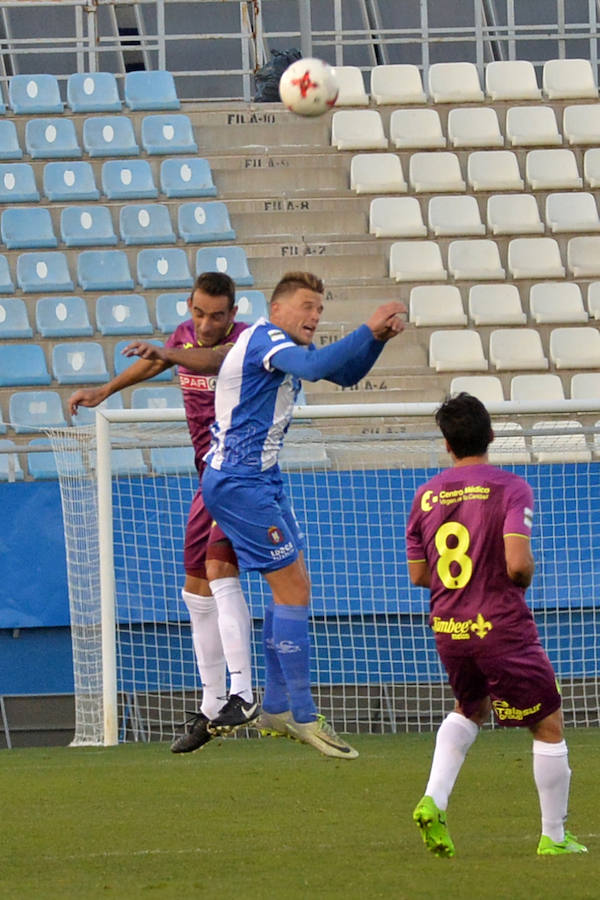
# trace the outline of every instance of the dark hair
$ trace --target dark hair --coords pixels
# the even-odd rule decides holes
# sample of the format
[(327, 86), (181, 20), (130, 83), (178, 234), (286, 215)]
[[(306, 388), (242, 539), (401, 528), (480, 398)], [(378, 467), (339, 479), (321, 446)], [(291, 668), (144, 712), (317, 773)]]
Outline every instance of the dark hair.
[(457, 395), (447, 397), (437, 411), (435, 417), (436, 422), (454, 455), (459, 459), (472, 456), (481, 456), (485, 454), (493, 436), (490, 416), (486, 408), (480, 400), (464, 391)]
[(235, 305), (235, 282), (226, 274), (218, 272), (204, 272), (197, 277), (193, 286), (190, 297), (192, 298), (194, 293), (199, 290), (212, 297), (219, 296), (227, 296), (229, 303), (229, 310)]
[(324, 292), (324, 288), (323, 281), (317, 276), (308, 272), (296, 271), (285, 273), (275, 287), (272, 293), (270, 302), (272, 303), (279, 299), (281, 296), (290, 295), (303, 288), (321, 294)]

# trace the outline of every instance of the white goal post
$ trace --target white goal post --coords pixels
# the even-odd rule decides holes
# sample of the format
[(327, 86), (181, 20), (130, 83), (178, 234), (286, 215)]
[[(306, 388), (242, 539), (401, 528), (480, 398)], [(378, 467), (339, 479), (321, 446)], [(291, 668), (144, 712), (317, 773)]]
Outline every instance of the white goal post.
[[(378, 733), (435, 728), (452, 703), (427, 623), (427, 592), (409, 586), (403, 532), (415, 489), (449, 461), (433, 422), (434, 404), (357, 404), (298, 407), (281, 459), (287, 489), (306, 537), (308, 566), (312, 581), (312, 679), (318, 705), (339, 731)], [(181, 600), (183, 535), (189, 506), (198, 483), (183, 409), (121, 410), (98, 409), (95, 426), (50, 430), (60, 477), (68, 571), (76, 703), (75, 745), (111, 745), (124, 740), (170, 740), (187, 713), (200, 707), (201, 687), (194, 659), (187, 611)], [(489, 404), (497, 436), (490, 460), (518, 471), (532, 484), (538, 504), (533, 542), (537, 573), (528, 598), (563, 689), (566, 722), (578, 725), (599, 724), (599, 622), (596, 584), (600, 584), (600, 489), (599, 437), (593, 420), (600, 410), (599, 401), (566, 401), (544, 405)], [(260, 687), (263, 677), (261, 622), (266, 594), (262, 580), (256, 573), (242, 577), (252, 616), (255, 683)], [(590, 418), (588, 426), (562, 425), (558, 414)]]

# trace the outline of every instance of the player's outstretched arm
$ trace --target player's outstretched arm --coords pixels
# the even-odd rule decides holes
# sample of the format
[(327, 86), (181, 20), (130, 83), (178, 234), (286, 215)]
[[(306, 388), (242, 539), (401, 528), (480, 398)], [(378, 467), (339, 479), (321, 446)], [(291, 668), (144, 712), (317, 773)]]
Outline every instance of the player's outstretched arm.
[(190, 370), (202, 374), (217, 374), (227, 353), (232, 345), (220, 345), (215, 347), (197, 348), (176, 348), (156, 345), (145, 341), (133, 341), (123, 349), (123, 354), (128, 357), (137, 356), (144, 360), (148, 360), (161, 363), (163, 369), (174, 365), (181, 365)]
[(127, 387), (140, 383), (153, 377), (165, 369), (168, 365), (158, 360), (139, 359), (106, 384), (95, 388), (86, 388), (77, 390), (68, 400), (68, 408), (71, 415), (76, 415), (79, 406), (91, 408), (96, 407), (108, 397)]

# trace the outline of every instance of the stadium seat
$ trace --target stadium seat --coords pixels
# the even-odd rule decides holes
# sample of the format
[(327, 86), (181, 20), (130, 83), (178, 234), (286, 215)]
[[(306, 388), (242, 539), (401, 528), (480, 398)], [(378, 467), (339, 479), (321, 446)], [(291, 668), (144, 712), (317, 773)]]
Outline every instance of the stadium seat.
[(69, 75), (67, 82), (67, 103), (73, 113), (106, 112), (120, 112), (122, 108), (121, 101), (119, 97), (115, 75), (111, 72), (87, 72), (81, 73), (77, 72)]
[(95, 407), (89, 407), (79, 406), (76, 414), (71, 417), (71, 424), (78, 427), (81, 426), (94, 425), (96, 421), (96, 410), (101, 409), (123, 409), (123, 401), (121, 391), (111, 395)]
[(477, 201), (473, 196), (450, 196), (433, 197), (429, 200), (428, 209), (428, 222), (430, 231), (437, 237), (452, 235), (480, 235), (485, 234), (485, 226), (482, 222)]
[(407, 191), (407, 185), (403, 175), (402, 166), (399, 156), (392, 153), (360, 153), (352, 156), (350, 168), (350, 187), (357, 193), (402, 193)]
[[(555, 436), (549, 433), (537, 435), (532, 433), (531, 442), (531, 448), (534, 459), (539, 463), (590, 462), (592, 455), (580, 422), (573, 420), (548, 420), (535, 422), (532, 427), (533, 431), (556, 431), (561, 433)], [(565, 430), (573, 433), (564, 434)]]
[(464, 312), (460, 291), (456, 286), (446, 285), (419, 285), (411, 289), (409, 304), (409, 322), (418, 327), (425, 326), (429, 327), (452, 326), (463, 326), (467, 324), (467, 318)]
[(564, 391), (561, 378), (555, 374), (546, 373), (542, 374), (523, 374), (512, 376), (510, 390), (510, 399), (519, 403), (533, 404), (539, 401), (543, 403), (565, 400)]
[(582, 185), (582, 180), (580, 176), (575, 155), (573, 151), (565, 148), (528, 151), (525, 167), (527, 181), (532, 190), (551, 189), (580, 189)]
[(37, 202), (40, 198), (36, 185), (33, 169), (29, 163), (6, 163), (0, 165), (0, 205), (9, 205), (13, 203), (32, 202)]
[(565, 322), (588, 322), (588, 315), (583, 304), (581, 289), (577, 283), (564, 281), (566, 282), (545, 282), (532, 285), (530, 289), (529, 300), (531, 319), (538, 324)]
[(142, 449), (134, 448), (130, 449), (112, 449), (110, 467), (113, 476), (125, 475), (129, 476), (144, 475), (148, 473), (148, 467), (144, 460)]
[(0, 159), (20, 159), (23, 155), (23, 151), (20, 145), (15, 124), (10, 120), (0, 121)]
[[(0, 452), (0, 481), (13, 482), (23, 480), (24, 474), (17, 453)], [(0, 442), (0, 450), (5, 451), (13, 448), (17, 449), (13, 440), (3, 438)]]
[[(127, 338), (117, 343), (114, 348), (114, 367), (115, 375), (119, 375), (126, 369), (137, 361), (138, 357), (135, 356), (131, 357), (124, 356), (122, 350), (131, 343), (131, 338)], [(169, 367), (148, 380), (152, 382), (161, 381), (172, 381), (173, 375), (174, 367)], [(150, 337), (149, 342), (160, 346), (164, 346), (164, 342)]]
[(584, 373), (577, 373), (571, 376), (570, 387), (570, 395), (571, 399), (597, 399), (600, 395), (600, 372), (586, 372)]
[(25, 131), (25, 142), (27, 153), (33, 158), (69, 158), (80, 157), (82, 153), (77, 137), (73, 121), (69, 118), (57, 119), (45, 119), (31, 119), (27, 121)]
[(196, 253), (196, 274), (208, 271), (215, 271), (228, 274), (238, 286), (250, 286), (254, 285), (254, 279), (249, 269), (248, 262), (244, 248), (237, 246), (224, 246), (212, 247), (199, 248)]
[(443, 62), (433, 64), (429, 67), (428, 76), (428, 94), (434, 103), (447, 103), (480, 102), (484, 100), (484, 96), (480, 83), (479, 76), (476, 66), (469, 62)]
[(600, 276), (600, 236), (580, 236), (569, 239), (567, 246), (567, 264), (569, 271), (574, 278), (579, 278), (596, 277)]
[(596, 320), (600, 320), (600, 281), (590, 282), (587, 291), (587, 307), (590, 317)]
[(546, 106), (530, 106), (511, 107), (507, 110), (505, 130), (507, 142), (513, 146), (525, 146), (554, 145), (562, 143), (562, 137), (559, 133), (555, 113), (552, 107)]
[(168, 110), (179, 109), (180, 105), (173, 76), (170, 72), (163, 70), (142, 70), (128, 72), (125, 77), (124, 92), (125, 105), (132, 110), (154, 110), (163, 109)]
[(21, 289), (26, 292), (43, 293), (47, 291), (64, 291), (69, 292), (73, 290), (73, 283), (70, 276), (66, 257), (64, 253), (58, 251), (24, 252), (18, 257), (16, 270), (17, 274), (17, 281)]
[(12, 279), (7, 259), (5, 256), (0, 255), (0, 294), (7, 294), (14, 293), (15, 288)]
[(443, 266), (439, 244), (434, 241), (397, 241), (390, 246), (389, 271), (390, 277), (398, 281), (441, 281), (447, 279), (447, 273)]
[(167, 197), (174, 198), (216, 196), (217, 190), (213, 182), (212, 174), (209, 162), (204, 158), (191, 158), (166, 159), (161, 162), (160, 171), (160, 178), (161, 190)]
[(36, 329), (44, 337), (52, 338), (59, 337), (82, 337), (91, 336), (94, 330), (90, 322), (86, 303), (81, 297), (75, 296), (65, 297), (41, 297), (36, 304)]
[(469, 292), (468, 307), (469, 317), (476, 327), (491, 325), (524, 325), (528, 319), (523, 311), (518, 287), (512, 284), (480, 284), (471, 286)]
[(370, 88), (371, 97), (377, 105), (394, 104), (400, 105), (426, 102), (427, 98), (423, 88), (420, 71), (416, 65), (410, 64), (381, 64), (375, 66), (371, 69)]
[(166, 292), (159, 295), (156, 299), (156, 304), (155, 308), (156, 316), (157, 328), (164, 333), (170, 334), (183, 322), (190, 318), (190, 314), (187, 300), (189, 296), (189, 292), (181, 293)]
[[(57, 479), (59, 475), (56, 456), (51, 448), (51, 439), (45, 438), (35, 438), (29, 441), (28, 447), (31, 448), (27, 454), (27, 462), (30, 476), (37, 480), (50, 479)], [(86, 472), (81, 452), (73, 442), (73, 450), (63, 450), (64, 456), (61, 454), (63, 466), (68, 467), (69, 476), (84, 476)], [(33, 449), (35, 448), (47, 448), (45, 449)]]
[(369, 98), (365, 88), (362, 72), (358, 66), (348, 65), (344, 66), (335, 66), (334, 69), (335, 76), (338, 83), (339, 91), (336, 101), (336, 106), (367, 106), (369, 102)]
[(96, 316), (97, 326), (102, 335), (139, 335), (152, 334), (154, 330), (149, 318), (146, 300), (141, 294), (111, 294), (98, 296), (96, 303)]
[(544, 225), (541, 220), (536, 198), (531, 194), (501, 194), (489, 196), (487, 204), (487, 221), (489, 230), (493, 235), (516, 234), (539, 234), (544, 232)]
[(127, 254), (121, 250), (84, 250), (79, 253), (77, 264), (77, 276), (79, 285), (85, 290), (103, 291), (108, 290), (125, 291), (134, 289), (134, 282), (131, 276)]
[(515, 190), (523, 190), (524, 182), (520, 174), (517, 157), (512, 151), (504, 150), (489, 150), (487, 151), (474, 151), (469, 154), (467, 165), (467, 174), (469, 183), (472, 189), (476, 191)]
[(600, 104), (580, 104), (566, 106), (563, 112), (563, 133), (566, 140), (570, 145), (598, 145), (600, 141)]
[(474, 375), (470, 376), (457, 376), (451, 379), (449, 394), (454, 395), (462, 392), (466, 392), (476, 397), (485, 405), (504, 402), (504, 397), (502, 383), (499, 377), (490, 375)]
[(113, 200), (140, 199), (152, 199), (158, 197), (158, 191), (155, 184), (151, 167), (147, 160), (132, 160), (125, 162), (114, 160), (103, 162), (102, 171), (102, 190), (106, 197)]
[(86, 152), (92, 157), (134, 156), (138, 155), (139, 151), (134, 132), (132, 121), (124, 115), (112, 115), (86, 118), (83, 124), (83, 144)]
[(54, 378), (61, 384), (80, 384), (106, 382), (109, 377), (102, 345), (98, 342), (90, 341), (80, 342), (72, 341), (67, 343), (56, 343), (52, 348), (52, 367)]
[[(528, 464), (531, 460), (531, 455), (527, 447), (522, 426), (513, 422), (494, 422), (494, 440), (488, 450), (488, 459), (490, 463), (497, 465), (521, 465)], [(512, 434), (505, 434), (507, 432)]]
[(487, 96), (494, 101), (531, 100), (541, 99), (541, 92), (538, 86), (534, 66), (529, 60), (502, 60), (488, 62), (485, 68), (485, 83)]
[(14, 298), (0, 297), (0, 339), (24, 339), (33, 337), (33, 332), (30, 325), (26, 306), (24, 302), (21, 298)]
[(451, 241), (448, 248), (448, 270), (455, 279), (466, 280), (485, 280), (504, 279), (505, 271), (501, 264), (498, 247), (495, 241), (488, 239), (477, 240), (473, 239)]
[(409, 166), (409, 180), (415, 192), (442, 192), (463, 191), (467, 189), (461, 174), (458, 156), (451, 152), (440, 151), (442, 152), (416, 152), (411, 155)]
[(230, 223), (228, 208), (225, 203), (218, 201), (206, 203), (189, 202), (180, 205), (178, 211), (178, 229), (179, 235), (185, 243), (194, 243), (235, 240), (236, 234)]
[(50, 390), (42, 391), (16, 391), (11, 394), (9, 402), (9, 419), (12, 427), (16, 433), (30, 433), (34, 430), (39, 431), (51, 427), (63, 427), (67, 425), (63, 411), (61, 398), (58, 392)]
[(494, 329), (490, 334), (489, 351), (489, 361), (498, 370), (514, 370), (518, 371), (548, 369), (548, 360), (544, 355), (540, 334), (537, 330), (529, 328)]
[(122, 206), (119, 215), (119, 225), (121, 238), (126, 245), (161, 244), (176, 243), (176, 237), (172, 227), (170, 215), (168, 207), (162, 204), (151, 203), (147, 204)]
[(183, 408), (183, 396), (179, 387), (174, 385), (165, 386), (163, 385), (155, 385), (135, 388), (132, 392), (131, 397), (131, 409), (156, 409), (179, 408)]
[(590, 188), (596, 188), (600, 187), (600, 147), (595, 147), (587, 150), (584, 155), (583, 169), (585, 181)]
[(141, 131), (141, 139), (144, 150), (150, 155), (166, 155), (174, 153), (196, 153), (198, 148), (194, 138), (191, 121), (187, 115), (181, 114), (148, 115), (142, 120)]
[(416, 197), (378, 197), (371, 200), (369, 211), (369, 232), (377, 237), (426, 237), (427, 229), (423, 221), (420, 204)]
[(489, 367), (484, 355), (480, 334), (476, 331), (465, 329), (466, 330), (436, 331), (431, 333), (429, 341), (429, 366), (433, 368), (438, 372), (455, 371), (486, 371)]
[(0, 386), (39, 385), (45, 385), (50, 384), (50, 378), (43, 349), (40, 345), (28, 343), (29, 344), (10, 344), (0, 345)]
[(186, 252), (181, 248), (165, 248), (155, 249), (147, 248), (138, 252), (137, 261), (137, 280), (145, 289), (186, 288), (191, 288), (193, 283), (188, 264)]
[(339, 150), (387, 149), (389, 140), (385, 137), (381, 115), (377, 110), (339, 110), (334, 112), (332, 117), (331, 144)]
[(16, 249), (52, 248), (57, 246), (58, 242), (53, 227), (50, 211), (45, 207), (16, 207), (7, 207), (2, 213), (0, 229), (2, 241), (7, 248)]
[(195, 455), (193, 447), (189, 446), (185, 447), (150, 448), (150, 461), (152, 470), (157, 474), (166, 475), (174, 475), (190, 473), (194, 473), (196, 468), (195, 463)]
[(43, 189), (45, 197), (49, 200), (66, 202), (95, 200), (99, 199), (100, 194), (96, 184), (94, 172), (90, 163), (86, 161), (71, 161), (69, 162), (49, 162), (44, 166), (43, 177)]
[(600, 231), (600, 219), (594, 196), (588, 192), (563, 192), (546, 195), (546, 222), (549, 229), (554, 233), (571, 232), (595, 232)]
[(452, 147), (504, 147), (504, 138), (501, 133), (497, 114), (495, 109), (488, 107), (470, 108), (453, 108), (448, 115), (447, 127), (448, 141)]
[(562, 263), (559, 246), (555, 238), (545, 237), (534, 237), (532, 238), (514, 238), (510, 240), (508, 248), (508, 268), (513, 278), (561, 278), (565, 276), (565, 269)]
[(116, 244), (117, 240), (109, 207), (98, 205), (65, 207), (61, 212), (60, 224), (62, 241), (68, 246), (76, 247), (81, 246), (108, 246)]
[(236, 320), (251, 325), (255, 323), (261, 317), (268, 319), (269, 315), (266, 297), (262, 291), (254, 290), (236, 291), (236, 306), (237, 304)]
[(579, 327), (558, 327), (553, 329), (550, 334), (549, 345), (549, 355), (556, 369), (577, 369), (600, 368), (600, 333), (595, 327), (589, 326)]
[(20, 74), (11, 76), (9, 83), (9, 105), (14, 113), (28, 115), (62, 113), (63, 107), (57, 78), (50, 74)]
[(546, 61), (543, 66), (542, 81), (544, 94), (549, 99), (594, 98), (598, 98), (598, 91), (595, 83), (593, 70), (589, 59), (574, 59), (551, 59)]
[(438, 111), (431, 108), (407, 109), (394, 110), (390, 117), (390, 140), (397, 149), (416, 149), (420, 150), (446, 147), (446, 139), (442, 131), (442, 127)]

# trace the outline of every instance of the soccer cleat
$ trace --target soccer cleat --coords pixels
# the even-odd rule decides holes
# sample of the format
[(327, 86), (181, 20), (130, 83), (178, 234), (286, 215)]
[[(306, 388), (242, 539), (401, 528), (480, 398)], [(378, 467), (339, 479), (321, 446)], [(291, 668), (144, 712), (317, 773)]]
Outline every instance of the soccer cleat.
[(550, 837), (542, 834), (537, 849), (537, 855), (543, 855), (554, 856), (558, 855), (588, 853), (587, 847), (580, 843), (574, 835), (565, 830), (564, 840), (560, 842), (553, 841)]
[(254, 700), (246, 701), (239, 695), (235, 694), (231, 694), (227, 702), (216, 717), (209, 722), (207, 726), (209, 732), (213, 735), (225, 736), (230, 734), (239, 728), (250, 725), (258, 717), (260, 709), (258, 703)]
[(418, 803), (413, 813), (413, 819), (420, 830), (426, 847), (437, 857), (452, 857), (455, 853), (455, 848), (447, 829), (445, 812), (439, 809), (431, 797), (425, 795)]
[(213, 735), (209, 733), (207, 726), (210, 719), (201, 712), (193, 714), (189, 719), (184, 722), (184, 726), (189, 725), (187, 732), (177, 737), (171, 745), (170, 750), (174, 753), (189, 753), (198, 750), (211, 740)]
[(292, 737), (304, 743), (310, 744), (326, 756), (347, 759), (356, 759), (360, 754), (341, 738), (327, 722), (323, 715), (317, 715), (316, 719), (306, 723), (298, 723), (292, 718), (287, 727)]
[(263, 709), (257, 719), (251, 725), (255, 728), (264, 736), (283, 737), (295, 739), (287, 727), (292, 721), (292, 716), (290, 710), (275, 714), (267, 712)]

